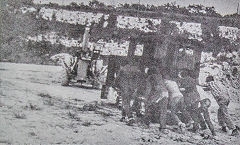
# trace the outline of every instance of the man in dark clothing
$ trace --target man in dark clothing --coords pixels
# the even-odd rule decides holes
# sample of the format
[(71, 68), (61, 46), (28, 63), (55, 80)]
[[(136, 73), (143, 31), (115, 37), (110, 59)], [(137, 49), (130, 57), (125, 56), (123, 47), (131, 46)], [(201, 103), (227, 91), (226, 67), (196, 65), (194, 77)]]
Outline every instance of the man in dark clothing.
[(211, 92), (213, 96), (217, 102), (219, 106), (218, 112), (217, 117), (218, 115), (218, 121), (220, 126), (222, 126), (222, 130), (225, 132), (227, 132), (227, 126), (231, 131), (232, 129), (232, 135), (235, 136), (239, 134), (238, 129), (239, 131), (239, 127), (235, 126), (232, 121), (231, 118), (231, 117), (228, 112), (228, 106), (230, 102), (230, 100), (227, 88), (225, 87), (215, 80), (213, 76), (209, 76), (206, 78), (206, 82), (207, 82)]
[[(197, 90), (196, 84), (196, 80), (190, 76), (189, 70), (182, 70), (179, 76), (180, 77), (179, 81), (180, 85), (179, 85), (181, 89), (180, 89), (184, 97), (184, 102), (186, 106), (185, 106), (187, 111), (190, 115), (193, 121), (194, 121), (193, 126), (193, 130), (197, 131), (199, 128), (198, 120), (198, 116), (196, 111), (198, 107), (198, 103), (200, 100), (200, 96)], [(188, 126), (192, 125), (188, 123), (187, 126)]]
[[(200, 100), (200, 95), (198, 92), (196, 85), (197, 84), (195, 79), (191, 77), (190, 78), (190, 74), (189, 70), (182, 70), (182, 72), (180, 74), (180, 88), (184, 88), (182, 92), (184, 96), (184, 102), (186, 106), (186, 108), (190, 115), (193, 121), (194, 121), (193, 126), (193, 131), (195, 132), (200, 129), (199, 126), (200, 124), (201, 130), (203, 130), (207, 129), (206, 123), (207, 124), (212, 133), (212, 135), (216, 135), (212, 124), (210, 118), (208, 110), (211, 104), (211, 100), (207, 99)], [(199, 105), (200, 102), (200, 107), (198, 107)]]
[(145, 99), (146, 107), (145, 122), (148, 126), (150, 122), (150, 121), (157, 122), (160, 124), (160, 128), (159, 129), (160, 131), (164, 131), (166, 128), (166, 124), (168, 97), (168, 91), (164, 83), (164, 81), (160, 72), (157, 68), (154, 72), (153, 70), (153, 74), (150, 74), (146, 80)]
[(120, 71), (117, 76), (113, 87), (119, 89), (119, 92), (122, 97), (122, 116), (121, 121), (124, 121), (127, 116), (128, 118), (127, 124), (131, 126), (134, 122), (133, 113), (133, 109), (131, 105), (131, 101), (135, 102), (138, 96), (143, 96), (143, 93), (144, 89), (141, 89), (143, 83), (142, 82), (144, 79), (143, 73), (142, 73), (138, 67), (138, 66), (128, 64), (126, 65), (120, 69)]

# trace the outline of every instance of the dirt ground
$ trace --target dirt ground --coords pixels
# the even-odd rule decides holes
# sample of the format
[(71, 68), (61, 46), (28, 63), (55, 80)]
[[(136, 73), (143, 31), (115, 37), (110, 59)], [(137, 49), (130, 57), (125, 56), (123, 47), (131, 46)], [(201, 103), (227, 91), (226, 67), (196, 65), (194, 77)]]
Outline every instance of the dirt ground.
[[(120, 145), (125, 144), (129, 145), (154, 144), (186, 145), (191, 144), (215, 144), (224, 145), (228, 144), (236, 145), (240, 144), (239, 136), (235, 137), (229, 136), (230, 132), (226, 133), (221, 132), (220, 127), (217, 123), (217, 119), (216, 115), (218, 106), (210, 94), (203, 91), (201, 87), (198, 88), (202, 98), (209, 97), (212, 101), (212, 105), (210, 109), (211, 116), (217, 135), (215, 138), (205, 139), (198, 134), (187, 132), (184, 134), (172, 130), (167, 134), (158, 131), (158, 124), (151, 124), (149, 129), (138, 123), (133, 126), (128, 126), (124, 123), (119, 121), (121, 116), (120, 110), (110, 104), (106, 101), (100, 99), (100, 90), (86, 89), (75, 87), (62, 87), (58, 80), (60, 75), (61, 67), (57, 66), (49, 66), (26, 64), (0, 63), (0, 144), (73, 144), (96, 145)], [(235, 124), (240, 125), (240, 106), (239, 100), (230, 102), (229, 111)]]

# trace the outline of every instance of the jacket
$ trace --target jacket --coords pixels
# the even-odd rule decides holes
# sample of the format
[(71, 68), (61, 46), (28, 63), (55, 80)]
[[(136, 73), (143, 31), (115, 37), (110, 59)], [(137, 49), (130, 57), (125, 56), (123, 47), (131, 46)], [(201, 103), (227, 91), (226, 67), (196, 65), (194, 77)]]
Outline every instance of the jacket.
[(196, 102), (200, 100), (200, 94), (198, 92), (196, 85), (196, 81), (195, 79), (190, 77), (191, 76), (186, 76), (188, 77), (185, 77), (181, 79), (180, 79), (179, 83), (180, 81), (180, 88), (184, 88), (186, 90), (182, 91), (182, 92), (184, 96), (184, 101), (185, 103), (190, 105), (195, 103)]
[(154, 103), (154, 102), (157, 103), (163, 98), (166, 97), (168, 97), (168, 91), (166, 87), (163, 79), (161, 74), (153, 74), (149, 76), (146, 80), (146, 89), (145, 94), (147, 102)]
[(208, 83), (210, 84), (209, 85), (211, 93), (217, 102), (219, 106), (220, 105), (225, 104), (225, 102), (229, 102), (230, 98), (229, 97), (228, 90), (224, 85), (220, 84), (221, 83), (216, 81), (212, 81)]

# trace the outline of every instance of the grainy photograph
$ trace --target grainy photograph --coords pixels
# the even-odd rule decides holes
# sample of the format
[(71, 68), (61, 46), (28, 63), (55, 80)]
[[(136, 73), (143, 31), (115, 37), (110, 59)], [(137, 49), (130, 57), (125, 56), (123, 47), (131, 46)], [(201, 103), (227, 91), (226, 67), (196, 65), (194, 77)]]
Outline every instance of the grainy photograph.
[(0, 116), (0, 145), (37, 144), (125, 145), (240, 145), (240, 11), (240, 0), (91, 0), (0, 0)]

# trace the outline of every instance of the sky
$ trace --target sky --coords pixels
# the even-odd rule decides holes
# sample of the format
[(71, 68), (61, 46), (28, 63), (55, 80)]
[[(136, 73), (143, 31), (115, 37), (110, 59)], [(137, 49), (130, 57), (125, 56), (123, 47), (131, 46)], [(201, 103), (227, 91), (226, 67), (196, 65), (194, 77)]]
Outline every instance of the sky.
[[(216, 11), (220, 14), (223, 15), (232, 14), (237, 12), (238, 2), (240, 5), (240, 0), (97, 0), (104, 3), (108, 5), (117, 5), (121, 3), (127, 3), (131, 4), (134, 3), (138, 3), (143, 4), (148, 5), (146, 4), (158, 6), (159, 5), (163, 5), (167, 3), (175, 2), (177, 6), (178, 5), (183, 6), (187, 6), (190, 4), (201, 4), (205, 6), (214, 6)], [(61, 5), (67, 5), (71, 3), (72, 2), (88, 4), (89, 0), (32, 0), (36, 3), (47, 3), (51, 2), (53, 3), (57, 3)]]

